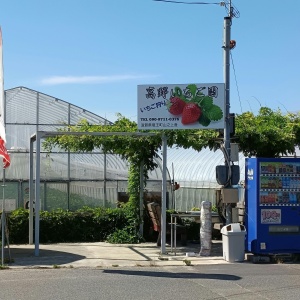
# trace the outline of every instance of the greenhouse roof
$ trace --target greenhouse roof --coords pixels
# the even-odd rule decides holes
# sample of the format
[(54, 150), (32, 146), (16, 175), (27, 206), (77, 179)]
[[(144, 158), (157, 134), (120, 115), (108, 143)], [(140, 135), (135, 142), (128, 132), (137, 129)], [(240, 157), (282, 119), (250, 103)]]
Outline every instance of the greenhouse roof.
[[(180, 184), (181, 187), (198, 188), (215, 188), (220, 187), (216, 180), (216, 165), (224, 165), (224, 156), (221, 150), (214, 151), (207, 148), (202, 149), (201, 151), (197, 151), (191, 148), (187, 149), (179, 148), (173, 147), (175, 148), (168, 148), (167, 163), (167, 167), (170, 173), (170, 177)], [(243, 181), (244, 177), (243, 171), (245, 162), (244, 156), (240, 153), (238, 165), (240, 165), (241, 174), (241, 178)]]
[[(187, 149), (179, 148), (173, 147), (175, 148), (168, 148), (167, 163), (167, 167), (170, 173), (170, 177), (180, 184), (181, 187), (200, 188), (215, 188), (222, 187), (217, 183), (216, 176), (216, 166), (225, 164), (224, 155), (221, 150), (214, 151), (207, 148), (202, 149), (201, 151), (197, 151), (191, 148)], [(240, 166), (240, 183), (242, 184), (245, 179), (245, 156), (240, 151), (239, 156), (239, 161), (234, 163), (235, 164)], [(298, 157), (300, 156), (300, 152), (299, 148), (295, 148), (295, 155), (290, 155)]]
[[(20, 149), (27, 150), (29, 149), (29, 144), (30, 136), (37, 131), (51, 131), (70, 125), (76, 125), (80, 120), (85, 119), (91, 124), (113, 124), (112, 122), (91, 112), (62, 100), (37, 91), (32, 90), (25, 87), (17, 87), (5, 91), (5, 119), (7, 140), (7, 144), (8, 149), (16, 150)], [(20, 130), (25, 124), (27, 129)]]
[[(7, 170), (6, 175), (7, 179), (14, 180), (28, 180), (29, 172), (29, 154), (30, 138), (39, 131), (45, 131), (47, 132), (56, 131), (70, 125), (75, 125), (83, 119), (87, 120), (90, 124), (113, 125), (110, 121), (82, 108), (57, 98), (23, 87), (17, 87), (5, 91), (5, 113), (6, 135), (7, 141), (6, 145), (8, 150), (11, 154), (11, 165)], [(69, 153), (59, 149), (55, 149), (56, 153), (41, 153), (41, 179), (46, 180), (104, 180), (127, 180), (128, 176), (128, 163), (122, 159), (118, 155), (108, 154), (102, 154), (100, 148), (90, 153)], [(149, 173), (149, 178), (155, 180), (161, 180), (161, 171), (159, 168)], [(106, 165), (106, 173), (104, 175), (104, 165)]]

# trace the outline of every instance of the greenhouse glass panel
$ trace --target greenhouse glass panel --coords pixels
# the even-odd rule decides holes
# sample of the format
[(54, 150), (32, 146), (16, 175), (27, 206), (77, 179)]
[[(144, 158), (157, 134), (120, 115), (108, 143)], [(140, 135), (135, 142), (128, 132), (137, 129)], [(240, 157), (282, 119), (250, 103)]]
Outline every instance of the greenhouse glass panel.
[(40, 191), (41, 201), (41, 210), (54, 211), (52, 210), (60, 209), (64, 209), (64, 210), (68, 209), (68, 198), (67, 187), (67, 183), (53, 183), (43, 182), (45, 183), (41, 183), (40, 187), (41, 187)]

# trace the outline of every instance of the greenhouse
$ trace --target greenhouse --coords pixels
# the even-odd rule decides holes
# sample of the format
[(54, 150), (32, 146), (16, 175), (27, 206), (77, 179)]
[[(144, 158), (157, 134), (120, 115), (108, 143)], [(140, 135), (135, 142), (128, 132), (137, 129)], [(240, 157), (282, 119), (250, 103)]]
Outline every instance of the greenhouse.
[[(42, 210), (53, 210), (59, 208), (73, 210), (86, 206), (95, 207), (95, 206), (116, 207), (118, 201), (122, 201), (127, 192), (128, 163), (115, 154), (105, 154), (98, 149), (88, 153), (76, 153), (66, 152), (60, 149), (56, 149), (50, 153), (44, 151), (41, 142), (40, 161), (40, 202)], [(11, 205), (11, 209), (19, 207), (25, 207), (29, 199), (30, 154), (29, 152), (31, 136), (40, 131), (48, 132), (56, 131), (70, 125), (75, 125), (84, 118), (91, 124), (114, 124), (108, 120), (67, 102), (24, 87), (18, 87), (5, 91), (5, 103), (4, 107), (7, 141), (6, 145), (11, 158), (11, 165), (1, 177), (5, 179), (5, 191), (6, 205)], [(161, 184), (162, 176), (161, 159), (157, 159), (158, 168), (148, 174), (149, 178), (147, 185), (148, 194), (156, 196), (161, 192)], [(170, 185), (170, 177), (166, 178)]]
[[(174, 191), (174, 208), (179, 211), (188, 211), (195, 207), (200, 207), (202, 201), (209, 200), (214, 206), (216, 203), (216, 190), (221, 188), (216, 179), (216, 166), (223, 165), (225, 160), (223, 152), (220, 150), (213, 151), (208, 148), (204, 148), (199, 152), (192, 149), (187, 149), (173, 148), (168, 150), (168, 158), (167, 165), (172, 179), (180, 184), (180, 188)], [(244, 196), (244, 182), (245, 176), (244, 172), (245, 166), (245, 158), (242, 153), (239, 153), (239, 161), (234, 163), (240, 166), (240, 181), (237, 187), (239, 190), (239, 200), (243, 202)]]
[[(41, 141), (40, 168), (40, 209), (49, 211), (59, 208), (73, 210), (86, 206), (95, 207), (99, 206), (110, 207), (116, 207), (119, 201), (127, 201), (128, 172), (129, 164), (117, 155), (103, 153), (100, 149), (85, 153), (76, 153), (66, 152), (60, 149), (54, 149), (50, 154), (44, 150)], [(11, 166), (5, 170), (5, 197), (10, 208), (25, 207), (29, 199), (30, 159), (30, 141), (32, 136), (39, 132), (50, 132), (57, 131), (70, 125), (77, 125), (83, 118), (91, 124), (113, 125), (110, 121), (84, 109), (62, 100), (24, 87), (18, 87), (5, 91), (5, 118), (7, 141), (6, 145), (11, 157)], [(206, 148), (199, 152), (192, 149), (183, 149), (174, 147), (167, 150), (167, 207), (186, 212), (194, 207), (200, 207), (202, 201), (208, 200), (215, 204), (216, 192), (221, 186), (216, 182), (216, 165), (224, 165), (224, 156), (222, 150), (212, 151)], [(159, 150), (158, 156), (155, 160), (158, 166), (154, 171), (150, 172), (145, 192), (146, 200), (156, 200), (160, 201), (162, 185), (162, 154)], [(239, 199), (243, 201), (245, 158), (241, 152), (238, 161), (233, 163), (240, 165)], [(176, 182), (180, 185), (179, 189), (173, 190), (171, 185)], [(296, 149), (296, 155), (299, 156), (299, 149)], [(35, 152), (36, 143), (32, 152)], [(0, 176), (3, 180), (3, 173)], [(36, 158), (34, 153), (34, 162)]]

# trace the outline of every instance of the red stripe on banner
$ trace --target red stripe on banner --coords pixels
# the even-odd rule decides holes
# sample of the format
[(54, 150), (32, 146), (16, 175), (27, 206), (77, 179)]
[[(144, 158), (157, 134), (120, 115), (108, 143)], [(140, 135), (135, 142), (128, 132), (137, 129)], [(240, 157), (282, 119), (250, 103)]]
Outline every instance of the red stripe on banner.
[(10, 157), (5, 146), (4, 141), (0, 136), (0, 155), (3, 159), (3, 168), (6, 168), (10, 166)]

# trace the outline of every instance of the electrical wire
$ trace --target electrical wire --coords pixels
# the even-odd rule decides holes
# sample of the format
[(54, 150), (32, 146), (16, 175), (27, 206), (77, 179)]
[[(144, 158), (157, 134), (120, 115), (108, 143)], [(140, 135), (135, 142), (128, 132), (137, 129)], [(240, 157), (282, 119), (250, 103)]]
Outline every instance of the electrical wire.
[[(240, 96), (238, 84), (237, 79), (235, 67), (233, 60), (232, 52), (230, 52), (231, 61), (233, 68), (234, 75), (237, 91), (239, 102), (241, 110), (241, 113), (243, 113), (242, 105)], [(246, 130), (247, 126), (246, 124), (245, 124), (243, 119), (241, 119), (241, 123), (244, 127)], [(250, 103), (247, 101), (248, 102), (251, 109), (252, 110)]]
[(237, 79), (236, 74), (235, 65), (234, 65), (232, 53), (230, 52), (231, 61), (233, 68), (235, 81), (237, 90), (238, 97), (240, 105), (241, 111), (242, 114), (243, 112), (241, 101), (239, 90)]
[(234, 18), (238, 18), (240, 17), (240, 13), (236, 7), (230, 2), (232, 1), (227, 0), (219, 2), (207, 3), (209, 2), (190, 2), (182, 1), (164, 0), (154, 0), (152, 1), (161, 2), (172, 3), (179, 4), (198, 5), (212, 5), (210, 4), (224, 6), (227, 12), (230, 17), (231, 18), (236, 17)]
[(199, 2), (192, 2), (180, 1), (164, 0), (154, 0), (152, 1), (163, 2), (171, 3), (182, 4), (193, 4), (200, 5), (198, 4), (210, 5), (208, 4), (220, 5), (220, 3), (215, 3)]

